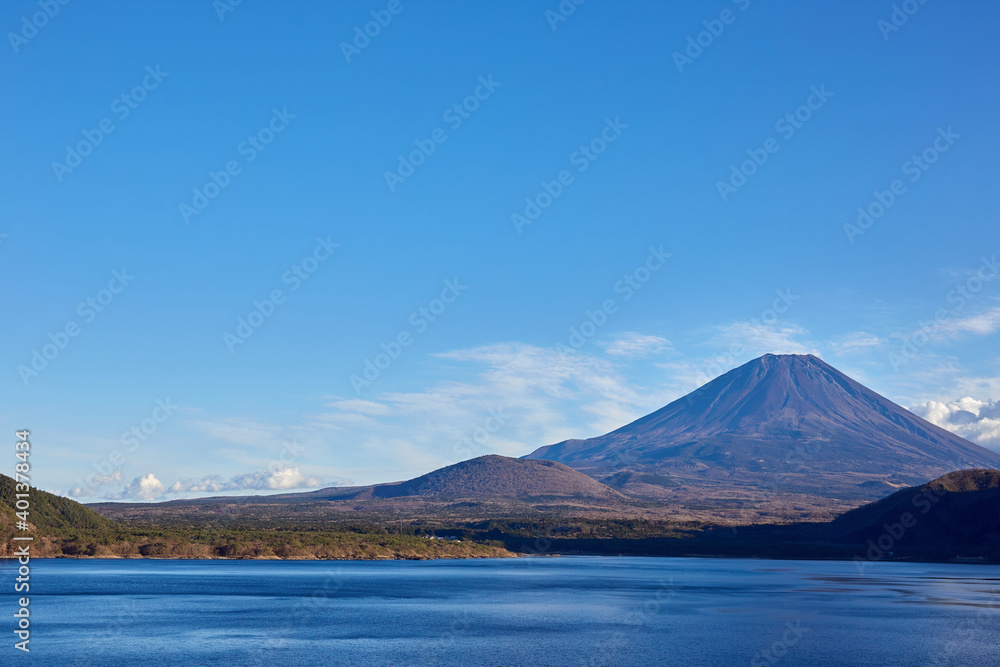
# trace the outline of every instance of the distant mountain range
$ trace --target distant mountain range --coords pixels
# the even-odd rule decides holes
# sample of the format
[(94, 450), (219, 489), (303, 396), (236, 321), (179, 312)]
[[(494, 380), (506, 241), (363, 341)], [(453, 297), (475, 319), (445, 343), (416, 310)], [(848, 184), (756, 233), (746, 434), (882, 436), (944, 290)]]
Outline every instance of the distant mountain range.
[[(810, 355), (766, 355), (729, 372), (666, 407), (603, 436), (542, 447), (521, 460), (491, 454), (448, 466), (407, 481), (266, 496), (200, 498), (157, 503), (97, 503), (89, 507), (38, 491), (32, 506), (41, 528), (61, 536), (61, 553), (201, 553), (293, 553), (290, 541), (274, 530), (301, 529), (307, 537), (335, 526), (372, 535), (401, 535), (396, 542), (383, 538), (383, 551), (423, 558), (444, 548), (428, 548), (411, 533), (460, 532), (468, 539), (499, 540), (511, 549), (544, 533), (556, 553), (630, 553), (656, 555), (709, 554), (768, 556), (949, 559), (959, 556), (1000, 560), (1000, 470), (1000, 456), (927, 422)], [(218, 537), (210, 548), (200, 536), (187, 546), (184, 531), (203, 531), (206, 526), (237, 526), (258, 541)], [(0, 475), (0, 532), (13, 533), (13, 484)], [(367, 554), (361, 543), (327, 552), (329, 538), (312, 538), (314, 543), (296, 553)], [(79, 532), (93, 540), (85, 550), (74, 545)], [(160, 526), (170, 526), (171, 540), (158, 540)], [(490, 554), (495, 546), (468, 553)]]
[(1000, 455), (930, 423), (857, 382), (813, 355), (765, 355), (729, 372), (659, 410), (603, 436), (582, 440), (569, 440), (535, 450), (524, 458), (560, 461), (630, 495), (667, 498), (683, 485), (716, 489), (729, 486), (777, 490), (815, 495), (845, 497), (881, 495), (901, 486), (921, 483), (959, 468), (1000, 467)]
[(407, 481), (358, 487), (334, 487), (313, 492), (247, 497), (221, 497), (153, 503), (106, 503), (93, 506), (106, 515), (122, 518), (204, 517), (221, 513), (319, 521), (325, 516), (405, 514), (416, 517), (492, 517), (570, 513), (730, 523), (824, 520), (905, 487), (921, 484), (958, 468), (1000, 468), (1000, 456), (927, 422), (867, 388), (812, 355), (766, 355), (729, 372), (666, 407), (606, 435), (585, 440), (570, 440), (538, 449), (521, 460), (489, 455), (452, 465)]

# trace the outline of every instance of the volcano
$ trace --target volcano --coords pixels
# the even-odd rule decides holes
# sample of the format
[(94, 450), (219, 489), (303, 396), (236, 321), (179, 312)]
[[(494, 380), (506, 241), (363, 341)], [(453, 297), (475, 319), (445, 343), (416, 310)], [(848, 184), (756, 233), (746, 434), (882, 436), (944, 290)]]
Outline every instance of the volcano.
[(663, 497), (679, 486), (726, 480), (737, 486), (751, 486), (810, 494), (841, 496), (883, 494), (904, 486), (922, 483), (961, 468), (1000, 468), (1000, 455), (932, 424), (864, 386), (813, 355), (768, 355), (742, 365), (657, 411), (605, 435), (584, 440), (570, 440), (539, 448), (524, 458), (556, 460), (631, 494)]
[(321, 498), (327, 500), (358, 500), (404, 498), (446, 499), (465, 498), (497, 498), (520, 499), (540, 497), (578, 497), (617, 501), (623, 498), (618, 492), (567, 466), (548, 460), (524, 460), (495, 455), (486, 455), (448, 466), (404, 482), (375, 485), (366, 487), (332, 488), (304, 494), (289, 494), (294, 498)]

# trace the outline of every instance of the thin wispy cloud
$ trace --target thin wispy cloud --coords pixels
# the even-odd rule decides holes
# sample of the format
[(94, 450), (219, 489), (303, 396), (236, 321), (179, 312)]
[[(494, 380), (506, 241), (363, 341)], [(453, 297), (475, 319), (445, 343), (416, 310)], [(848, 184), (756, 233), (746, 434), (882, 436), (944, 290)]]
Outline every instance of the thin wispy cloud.
[(939, 324), (935, 332), (940, 336), (955, 338), (965, 334), (980, 336), (989, 335), (1000, 331), (1000, 305), (978, 314), (951, 320)]
[(115, 484), (120, 483), (122, 479), (121, 467), (106, 475), (94, 475), (89, 477), (88, 486), (81, 486), (71, 487), (69, 491), (69, 496), (76, 498), (97, 496), (104, 487)]
[[(386, 392), (365, 400), (332, 398), (321, 411), (309, 415), (301, 427), (324, 439), (343, 461), (377, 456), (399, 475), (422, 472), (466, 458), (491, 453), (520, 456), (540, 446), (575, 437), (588, 437), (613, 430), (659, 406), (655, 393), (645, 392), (628, 380), (624, 371), (616, 362), (581, 351), (567, 352), (523, 344), (499, 344), (442, 353), (435, 356), (457, 363), (467, 381), (445, 381), (415, 392)], [(482, 442), (474, 442), (473, 436), (495, 422), (498, 415), (502, 423)], [(351, 477), (364, 477), (364, 471), (351, 471)]]
[(809, 331), (797, 324), (782, 322), (767, 324), (746, 321), (732, 323), (712, 328), (704, 345), (722, 350), (741, 349), (740, 354), (747, 359), (756, 357), (766, 353), (779, 354), (821, 354), (817, 344), (807, 339)]
[(657, 353), (672, 348), (672, 342), (660, 336), (628, 332), (611, 341), (605, 349), (606, 353), (618, 356), (643, 356)]
[(866, 352), (876, 349), (886, 344), (887, 340), (863, 331), (848, 334), (831, 340), (827, 343), (831, 350), (837, 354), (848, 355), (857, 353)]
[(211, 421), (204, 420), (187, 422), (188, 427), (212, 438), (233, 444), (256, 447), (266, 447), (280, 437), (280, 427), (275, 425), (235, 419), (225, 419), (227, 420)]

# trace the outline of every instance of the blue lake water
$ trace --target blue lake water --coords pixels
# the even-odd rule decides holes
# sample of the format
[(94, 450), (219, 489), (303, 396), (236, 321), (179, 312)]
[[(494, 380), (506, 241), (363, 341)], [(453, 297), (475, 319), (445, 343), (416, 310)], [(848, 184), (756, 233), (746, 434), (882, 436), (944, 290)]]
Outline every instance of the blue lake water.
[(861, 572), (850, 562), (573, 557), (507, 560), (342, 562), (118, 560), (44, 560), (31, 562), (31, 655), (13, 649), (13, 561), (1, 561), (0, 617), (6, 618), (0, 665), (73, 665), (833, 665), (1000, 665), (1000, 566), (876, 563)]

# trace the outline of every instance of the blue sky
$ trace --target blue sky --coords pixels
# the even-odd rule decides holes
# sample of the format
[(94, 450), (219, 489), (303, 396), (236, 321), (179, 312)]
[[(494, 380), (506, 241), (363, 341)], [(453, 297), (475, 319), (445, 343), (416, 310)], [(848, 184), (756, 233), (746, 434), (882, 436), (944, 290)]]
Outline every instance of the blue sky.
[(487, 452), (520, 455), (564, 438), (599, 435), (679, 397), (713, 376), (766, 352), (813, 352), (899, 403), (990, 447), (1000, 449), (1000, 315), (996, 184), (998, 7), (983, 2), (913, 3), (904, 23), (891, 2), (586, 2), (564, 17), (558, 2), (396, 3), (113, 2), (48, 5), (18, 0), (0, 9), (7, 44), (0, 65), (4, 89), (0, 259), (6, 269), (1, 428), (33, 430), (35, 483), (82, 500), (163, 498), (391, 481)]

